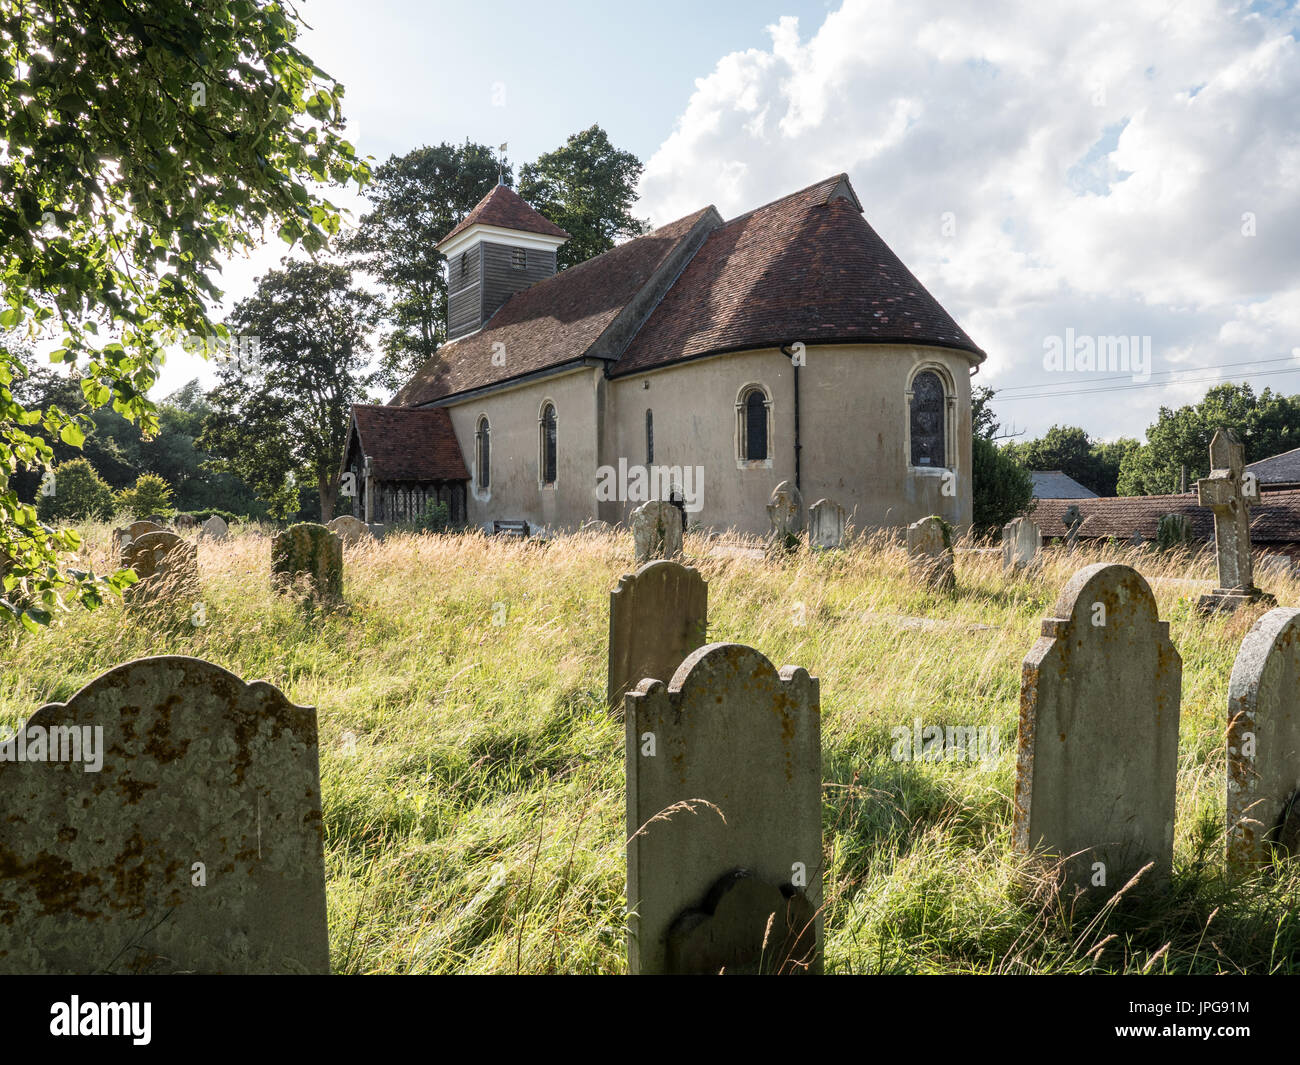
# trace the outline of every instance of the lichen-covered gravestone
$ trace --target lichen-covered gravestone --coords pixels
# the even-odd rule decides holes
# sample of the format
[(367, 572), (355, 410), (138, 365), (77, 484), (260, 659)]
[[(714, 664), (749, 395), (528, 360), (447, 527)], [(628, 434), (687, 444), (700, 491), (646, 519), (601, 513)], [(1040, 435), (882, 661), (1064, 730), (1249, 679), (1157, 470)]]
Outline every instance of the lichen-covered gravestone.
[(625, 697), (627, 788), (629, 967), (631, 973), (819, 972), (821, 967), (822, 902), (820, 710), (818, 681), (801, 668), (786, 666), (779, 673), (761, 653), (737, 644), (710, 644), (690, 654), (669, 682), (646, 680)]
[(1199, 599), (1197, 606), (1202, 613), (1231, 612), (1246, 603), (1273, 598), (1265, 595), (1253, 584), (1249, 513), (1249, 506), (1259, 502), (1259, 489), (1256, 477), (1244, 471), (1244, 446), (1233, 429), (1219, 428), (1213, 437), (1210, 449), (1211, 475), (1197, 481), (1198, 503), (1214, 511), (1215, 543), (1219, 587)]
[(798, 546), (798, 538), (804, 527), (803, 502), (800, 491), (790, 481), (782, 481), (774, 489), (766, 506), (771, 527), (768, 537), (769, 547), (784, 550), (791, 550)]
[(228, 533), (228, 524), (218, 515), (212, 515), (203, 523), (200, 534), (201, 538), (216, 541), (226, 540)]
[(1004, 572), (1023, 572), (1033, 567), (1037, 560), (1042, 543), (1042, 535), (1037, 525), (1030, 519), (1022, 516), (1014, 519), (1002, 528), (1002, 552)]
[(955, 586), (955, 560), (949, 525), (937, 516), (932, 515), (909, 525), (906, 535), (909, 571), (913, 578), (941, 591), (951, 591)]
[(1170, 550), (1187, 544), (1191, 541), (1193, 534), (1192, 526), (1186, 515), (1179, 513), (1167, 513), (1160, 518), (1157, 527), (1157, 545), (1164, 550)]
[(345, 546), (351, 546), (372, 536), (366, 524), (352, 515), (342, 515), (333, 519), (325, 527), (340, 537)]
[(607, 699), (610, 709), (621, 708), (624, 695), (646, 677), (669, 681), (685, 657), (704, 644), (707, 619), (707, 584), (696, 570), (669, 560), (656, 560), (641, 567), (635, 574), (624, 575), (610, 596)]
[(46, 704), (0, 752), (0, 973), (328, 973), (329, 962), (316, 718), (314, 709), (293, 705), (271, 684), (244, 681), (212, 663), (182, 656), (134, 660), (102, 674), (64, 703)]
[(1300, 785), (1300, 609), (1280, 607), (1265, 613), (1247, 634), (1236, 657), (1229, 685), (1226, 788), (1227, 863), (1241, 870), (1269, 863), (1272, 843), (1293, 854), (1300, 854), (1300, 810), (1291, 811)]
[(147, 532), (129, 541), (122, 551), (121, 564), (133, 570), (139, 578), (137, 582), (127, 587), (123, 594), (124, 602), (130, 605), (140, 605), (192, 597), (199, 592), (197, 555), (194, 545), (170, 531)]
[(640, 564), (655, 559), (671, 559), (681, 555), (683, 534), (681, 510), (668, 501), (651, 500), (633, 510), (631, 523), (634, 542), (634, 555), (636, 563)]
[(1144, 877), (1146, 884), (1169, 876), (1172, 864), (1182, 664), (1146, 580), (1127, 565), (1095, 564), (1077, 572), (1063, 590), (1022, 667), (1014, 839), (1024, 853), (1041, 848), (1065, 860), (1066, 884), (1110, 893), (1123, 887), (1129, 877), (1150, 861), (1155, 865)]
[(118, 556), (137, 538), (151, 532), (169, 532), (165, 527), (148, 520), (142, 520), (131, 523), (127, 527), (114, 529), (112, 533), (112, 551), (114, 556)]
[(843, 506), (828, 499), (821, 499), (814, 503), (809, 512), (809, 544), (815, 549), (837, 549), (842, 547), (844, 541), (846, 516)]
[(312, 523), (301, 523), (288, 528), (273, 539), (271, 553), (272, 588), (281, 591), (305, 582), (314, 597), (321, 599), (341, 599), (343, 592), (343, 544), (341, 539), (323, 526)]

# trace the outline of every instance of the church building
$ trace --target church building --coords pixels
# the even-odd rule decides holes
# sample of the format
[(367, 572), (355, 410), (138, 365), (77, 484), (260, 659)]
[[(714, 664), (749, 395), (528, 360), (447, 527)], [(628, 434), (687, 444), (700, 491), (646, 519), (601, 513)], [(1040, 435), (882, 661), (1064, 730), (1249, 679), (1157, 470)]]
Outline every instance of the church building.
[(571, 530), (585, 521), (625, 522), (645, 498), (679, 499), (692, 525), (759, 535), (769, 530), (766, 502), (782, 480), (798, 487), (806, 506), (823, 497), (836, 501), (859, 529), (903, 525), (936, 512), (959, 527), (971, 522), (971, 379), (985, 355), (874, 232), (846, 175), (840, 174), (727, 221), (711, 205), (560, 272), (555, 254), (569, 236), (503, 184), (494, 188), (437, 246), (449, 263), (447, 341), (386, 406), (355, 406), (342, 472), (352, 474), (356, 515), (376, 525), (412, 520), (432, 501), (446, 501), (454, 523), (493, 530), (495, 522), (527, 522), (530, 529)]

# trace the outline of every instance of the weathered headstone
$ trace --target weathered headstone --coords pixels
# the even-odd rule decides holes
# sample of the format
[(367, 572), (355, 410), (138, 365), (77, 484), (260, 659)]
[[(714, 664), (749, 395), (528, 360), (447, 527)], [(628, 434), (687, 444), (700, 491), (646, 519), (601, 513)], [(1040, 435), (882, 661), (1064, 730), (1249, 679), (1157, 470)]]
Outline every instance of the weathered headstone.
[(1014, 519), (1002, 528), (1002, 550), (1003, 570), (1015, 573), (1030, 569), (1037, 562), (1042, 543), (1042, 535), (1037, 525), (1029, 518), (1021, 516)]
[(1192, 525), (1186, 515), (1179, 513), (1169, 513), (1162, 516), (1159, 520), (1157, 528), (1157, 545), (1166, 551), (1188, 544), (1192, 539), (1193, 535)]
[(228, 524), (218, 515), (211, 515), (202, 525), (200, 536), (204, 539), (220, 541), (226, 539), (228, 535)]
[(115, 556), (119, 556), (136, 538), (151, 532), (161, 532), (170, 531), (148, 519), (130, 523), (127, 527), (114, 529), (112, 535), (112, 551)]
[(668, 501), (650, 500), (633, 510), (631, 522), (634, 544), (635, 562), (639, 564), (655, 559), (672, 559), (682, 554), (682, 528), (680, 511)]
[(821, 499), (814, 503), (809, 512), (809, 542), (811, 547), (818, 549), (837, 549), (843, 546), (846, 519), (845, 510), (839, 503), (826, 499)]
[(1204, 613), (1231, 612), (1248, 602), (1258, 601), (1266, 597), (1253, 583), (1249, 519), (1249, 506), (1260, 501), (1256, 476), (1244, 472), (1244, 446), (1233, 429), (1220, 428), (1215, 433), (1210, 446), (1211, 475), (1197, 481), (1198, 502), (1214, 512), (1216, 556), (1219, 586), (1198, 601), (1198, 610)]
[(342, 515), (330, 521), (325, 527), (339, 536), (345, 546), (350, 546), (371, 537), (370, 531), (364, 522), (351, 515)]
[(187, 657), (156, 657), (129, 662), (102, 674), (67, 701), (42, 706), (0, 752), (0, 973), (328, 973), (329, 964), (316, 716), (314, 709), (292, 705), (273, 685), (244, 681), (214, 664)]
[(766, 506), (771, 527), (768, 536), (768, 543), (770, 547), (788, 550), (792, 549), (798, 545), (798, 538), (804, 527), (803, 500), (800, 491), (790, 481), (782, 481), (774, 489)]
[(641, 567), (635, 574), (624, 575), (610, 595), (607, 700), (611, 709), (621, 708), (624, 695), (646, 677), (670, 680), (682, 661), (704, 643), (707, 620), (707, 584), (696, 570), (669, 560), (656, 560)]
[(177, 515), (174, 520), (174, 527), (177, 529), (192, 529), (198, 527), (199, 523), (195, 517), (189, 514), (182, 513)]
[(165, 600), (175, 600), (194, 597), (199, 591), (197, 556), (194, 544), (169, 531), (154, 531), (144, 533), (128, 542), (121, 552), (121, 564), (133, 570), (137, 576), (137, 582), (126, 587), (123, 594), (124, 602), (130, 605), (142, 605)]
[(668, 684), (647, 679), (625, 698), (627, 789), (629, 969), (633, 973), (820, 972), (822, 933), (821, 772), (819, 684), (802, 668), (786, 666), (779, 673), (761, 653), (737, 644), (710, 644), (690, 654)]
[(1062, 518), (1062, 523), (1066, 528), (1067, 532), (1065, 543), (1068, 553), (1072, 554), (1077, 543), (1080, 528), (1084, 521), (1078, 504), (1069, 504)]
[(1247, 634), (1236, 657), (1229, 684), (1226, 789), (1226, 828), (1228, 865), (1241, 869), (1268, 864), (1273, 843), (1296, 852), (1294, 842), (1299, 812), (1290, 812), (1300, 786), (1300, 609), (1279, 607), (1264, 614)]
[(272, 541), (271, 556), (272, 587), (280, 591), (304, 582), (315, 599), (341, 599), (343, 594), (343, 541), (323, 526), (313, 523), (301, 523), (292, 526), (277, 535)]
[(1172, 864), (1182, 664), (1146, 580), (1130, 566), (1102, 563), (1083, 568), (1068, 582), (1023, 664), (1015, 809), (1015, 843), (1025, 853), (1040, 847), (1065, 860), (1066, 882), (1085, 889), (1119, 890), (1144, 864), (1155, 863), (1144, 879), (1149, 883), (1169, 876)]
[(906, 535), (909, 571), (913, 578), (942, 591), (951, 591), (955, 586), (955, 557), (952, 545), (950, 528), (944, 520), (933, 514), (909, 525)]
[(1296, 561), (1288, 555), (1280, 553), (1263, 553), (1260, 558), (1257, 568), (1259, 575), (1277, 579), (1295, 579), (1297, 571)]

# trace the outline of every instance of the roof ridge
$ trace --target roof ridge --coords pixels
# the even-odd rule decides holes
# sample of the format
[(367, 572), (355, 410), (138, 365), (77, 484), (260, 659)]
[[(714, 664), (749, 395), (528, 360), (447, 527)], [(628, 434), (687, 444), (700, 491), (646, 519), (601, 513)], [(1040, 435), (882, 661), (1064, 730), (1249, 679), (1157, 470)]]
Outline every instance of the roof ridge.
[(849, 182), (848, 173), (843, 172), (813, 183), (805, 187), (758, 206), (733, 218), (724, 220), (725, 227), (787, 201), (806, 194), (822, 186), (830, 185), (832, 190), (842, 182)]

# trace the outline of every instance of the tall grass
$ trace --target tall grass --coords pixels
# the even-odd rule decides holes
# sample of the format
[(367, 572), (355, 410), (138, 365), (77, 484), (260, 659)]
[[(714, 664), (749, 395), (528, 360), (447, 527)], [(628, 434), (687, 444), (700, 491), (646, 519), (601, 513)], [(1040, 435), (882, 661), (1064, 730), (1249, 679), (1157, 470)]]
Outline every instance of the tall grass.
[[(1221, 863), (1226, 689), (1235, 650), (1260, 610), (1207, 620), (1191, 609), (1211, 562), (1129, 548), (1082, 547), (1070, 558), (1056, 551), (1029, 577), (1004, 577), (998, 555), (960, 552), (955, 595), (934, 595), (906, 580), (904, 548), (891, 536), (866, 537), (844, 552), (799, 553), (779, 562), (690, 534), (686, 551), (709, 581), (709, 639), (750, 643), (779, 665), (800, 664), (822, 680), (827, 972), (1289, 972), (1300, 968), (1300, 873), (1287, 862), (1277, 872), (1237, 882), (1226, 878)], [(603, 710), (608, 591), (632, 565), (630, 536), (587, 531), (539, 545), (464, 535), (397, 536), (346, 550), (344, 606), (308, 611), (270, 592), (267, 531), (250, 527), (224, 542), (198, 545), (205, 625), (119, 606), (61, 616), (49, 630), (10, 644), (0, 674), (0, 723), (15, 726), (43, 702), (65, 699), (97, 674), (129, 658), (162, 653), (195, 655), (279, 686), (293, 701), (318, 707), (333, 969), (339, 972), (620, 972), (625, 969), (623, 732), (621, 719)], [(1129, 562), (1148, 576), (1184, 661), (1175, 876), (1157, 897), (1136, 886), (1102, 911), (1085, 909), (1054, 888), (1053, 870), (1014, 853), (1010, 840), (1020, 665), (1057, 593), (1075, 569), (1098, 560)], [(893, 761), (890, 729), (915, 720), (997, 727), (1003, 751), (992, 763)], [(85, 552), (91, 566), (108, 568), (108, 527), (88, 527)], [(1299, 588), (1273, 581), (1280, 602), (1295, 603)]]

